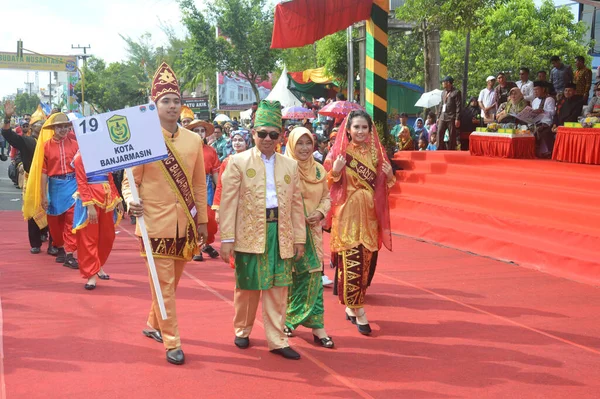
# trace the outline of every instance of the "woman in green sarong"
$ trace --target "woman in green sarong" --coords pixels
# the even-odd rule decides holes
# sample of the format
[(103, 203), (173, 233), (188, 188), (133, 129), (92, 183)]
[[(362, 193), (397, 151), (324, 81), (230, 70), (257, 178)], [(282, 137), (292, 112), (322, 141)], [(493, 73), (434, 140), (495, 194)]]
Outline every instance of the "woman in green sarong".
[(297, 127), (290, 132), (285, 155), (297, 161), (305, 210), (307, 229), (307, 241), (303, 258), (295, 262), (292, 273), (293, 281), (289, 291), (287, 314), (284, 331), (289, 337), (299, 325), (312, 329), (314, 342), (326, 348), (334, 348), (334, 342), (327, 334), (324, 328), (323, 284), (322, 283), (323, 243), (321, 222), (327, 214), (330, 208), (330, 201), (325, 169), (313, 159), (313, 155), (315, 144), (313, 136), (309, 130), (303, 127)]

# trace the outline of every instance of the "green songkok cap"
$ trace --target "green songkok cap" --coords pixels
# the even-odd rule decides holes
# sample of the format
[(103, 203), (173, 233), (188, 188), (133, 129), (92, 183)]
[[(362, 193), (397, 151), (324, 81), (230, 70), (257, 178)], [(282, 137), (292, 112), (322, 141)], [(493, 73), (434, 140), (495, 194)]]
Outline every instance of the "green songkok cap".
[(277, 128), (281, 129), (282, 125), (282, 120), (281, 103), (278, 101), (272, 101), (262, 100), (259, 104), (255, 115), (254, 126), (255, 128), (263, 126), (277, 127)]

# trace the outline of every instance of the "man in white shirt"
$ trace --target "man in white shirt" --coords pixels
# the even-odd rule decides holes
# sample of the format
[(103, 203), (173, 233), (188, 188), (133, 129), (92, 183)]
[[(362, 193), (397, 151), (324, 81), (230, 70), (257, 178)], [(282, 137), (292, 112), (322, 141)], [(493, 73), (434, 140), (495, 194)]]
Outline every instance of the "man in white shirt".
[(552, 131), (552, 126), (556, 109), (555, 100), (551, 97), (548, 96), (548, 83), (540, 81), (534, 81), (534, 92), (536, 97), (533, 101), (531, 107), (535, 113), (541, 115), (541, 119), (536, 124), (535, 134), (536, 136), (536, 151), (539, 158), (551, 158), (555, 137)]
[(486, 80), (486, 86), (488, 86), (481, 91), (478, 98), (478, 103), (481, 110), (481, 116), (485, 123), (488, 123), (494, 120), (494, 116), (496, 111), (496, 103), (494, 85), (496, 81), (496, 77), (489, 75)]
[(533, 82), (529, 80), (529, 76), (530, 72), (529, 68), (521, 67), (519, 72), (520, 80), (516, 82), (517, 86), (521, 91), (525, 100), (530, 104), (531, 104), (535, 97), (533, 86)]
[(256, 147), (244, 152), (230, 156), (227, 166), (222, 176), (222, 191), (220, 209), (227, 209), (220, 217), (221, 240), (221, 258), (228, 263), (232, 257), (235, 268), (236, 289), (234, 295), (234, 315), (235, 345), (242, 350), (250, 346), (249, 336), (252, 330), (259, 302), (262, 294), (263, 322), (269, 350), (288, 359), (299, 359), (300, 355), (289, 347), (287, 336), (283, 332), (287, 306), (288, 288), (291, 284), (293, 263), (303, 257), (306, 238), (306, 227), (297, 162), (274, 151), (281, 131), (281, 103), (262, 100), (258, 107), (252, 132)]

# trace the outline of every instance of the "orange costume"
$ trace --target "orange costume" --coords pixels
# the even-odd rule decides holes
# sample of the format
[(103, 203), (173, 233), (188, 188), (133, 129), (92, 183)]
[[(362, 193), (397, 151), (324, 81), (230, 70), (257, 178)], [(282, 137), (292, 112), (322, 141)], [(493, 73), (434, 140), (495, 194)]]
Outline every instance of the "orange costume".
[[(101, 267), (105, 264), (112, 249), (115, 237), (115, 224), (119, 219), (115, 210), (117, 206), (121, 201), (111, 173), (94, 176), (88, 178), (85, 171), (81, 156), (78, 152), (73, 162), (75, 170), (78, 190), (75, 195), (76, 201), (74, 216), (73, 231), (76, 235), (81, 277), (88, 279), (98, 273)], [(93, 204), (97, 214), (97, 223), (89, 223), (87, 207)]]
[[(143, 202), (143, 215), (152, 247), (143, 249), (142, 256), (150, 249), (153, 253), (158, 277), (163, 296), (167, 319), (162, 320), (154, 288), (151, 281), (152, 304), (147, 322), (149, 327), (160, 332), (162, 341), (168, 352), (181, 347), (176, 311), (176, 290), (186, 264), (198, 250), (198, 224), (207, 224), (206, 180), (201, 137), (185, 128), (180, 127), (173, 133), (163, 129), (163, 134), (169, 157), (163, 160), (132, 167), (134, 182), (124, 178), (122, 187), (123, 199), (130, 205), (133, 201), (130, 185), (135, 184), (139, 191), (140, 198)], [(174, 94), (181, 96), (174, 72), (166, 63), (162, 63), (154, 76), (152, 87), (152, 98), (157, 104), (163, 95)], [(136, 235), (141, 236), (139, 223), (136, 227)], [(184, 362), (182, 357), (176, 364)]]
[(76, 190), (75, 173), (72, 162), (79, 149), (77, 141), (71, 134), (59, 140), (53, 137), (44, 144), (44, 153), (42, 173), (48, 176), (49, 186), (48, 190), (49, 202), (47, 213), (48, 226), (53, 240), (53, 245), (59, 248), (64, 247), (65, 253), (73, 253), (76, 249), (76, 238), (72, 231), (74, 205), (75, 201), (72, 197)]
[(203, 145), (204, 166), (206, 175), (207, 193), (207, 203), (208, 223), (207, 227), (208, 233), (206, 244), (210, 244), (214, 243), (216, 234), (218, 230), (218, 226), (216, 222), (214, 210), (211, 207), (215, 193), (213, 184), (214, 184), (212, 175), (219, 172), (221, 164), (216, 151), (213, 147), (207, 145)]

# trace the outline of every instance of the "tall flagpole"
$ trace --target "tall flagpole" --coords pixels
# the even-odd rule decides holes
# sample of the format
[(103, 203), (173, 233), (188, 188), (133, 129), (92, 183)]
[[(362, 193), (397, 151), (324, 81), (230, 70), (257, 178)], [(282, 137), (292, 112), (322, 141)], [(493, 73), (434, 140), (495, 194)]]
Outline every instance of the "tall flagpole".
[(354, 101), (354, 67), (353, 62), (354, 58), (353, 47), (353, 41), (352, 36), (353, 28), (351, 24), (347, 29), (347, 43), (348, 65), (348, 96), (347, 101)]

